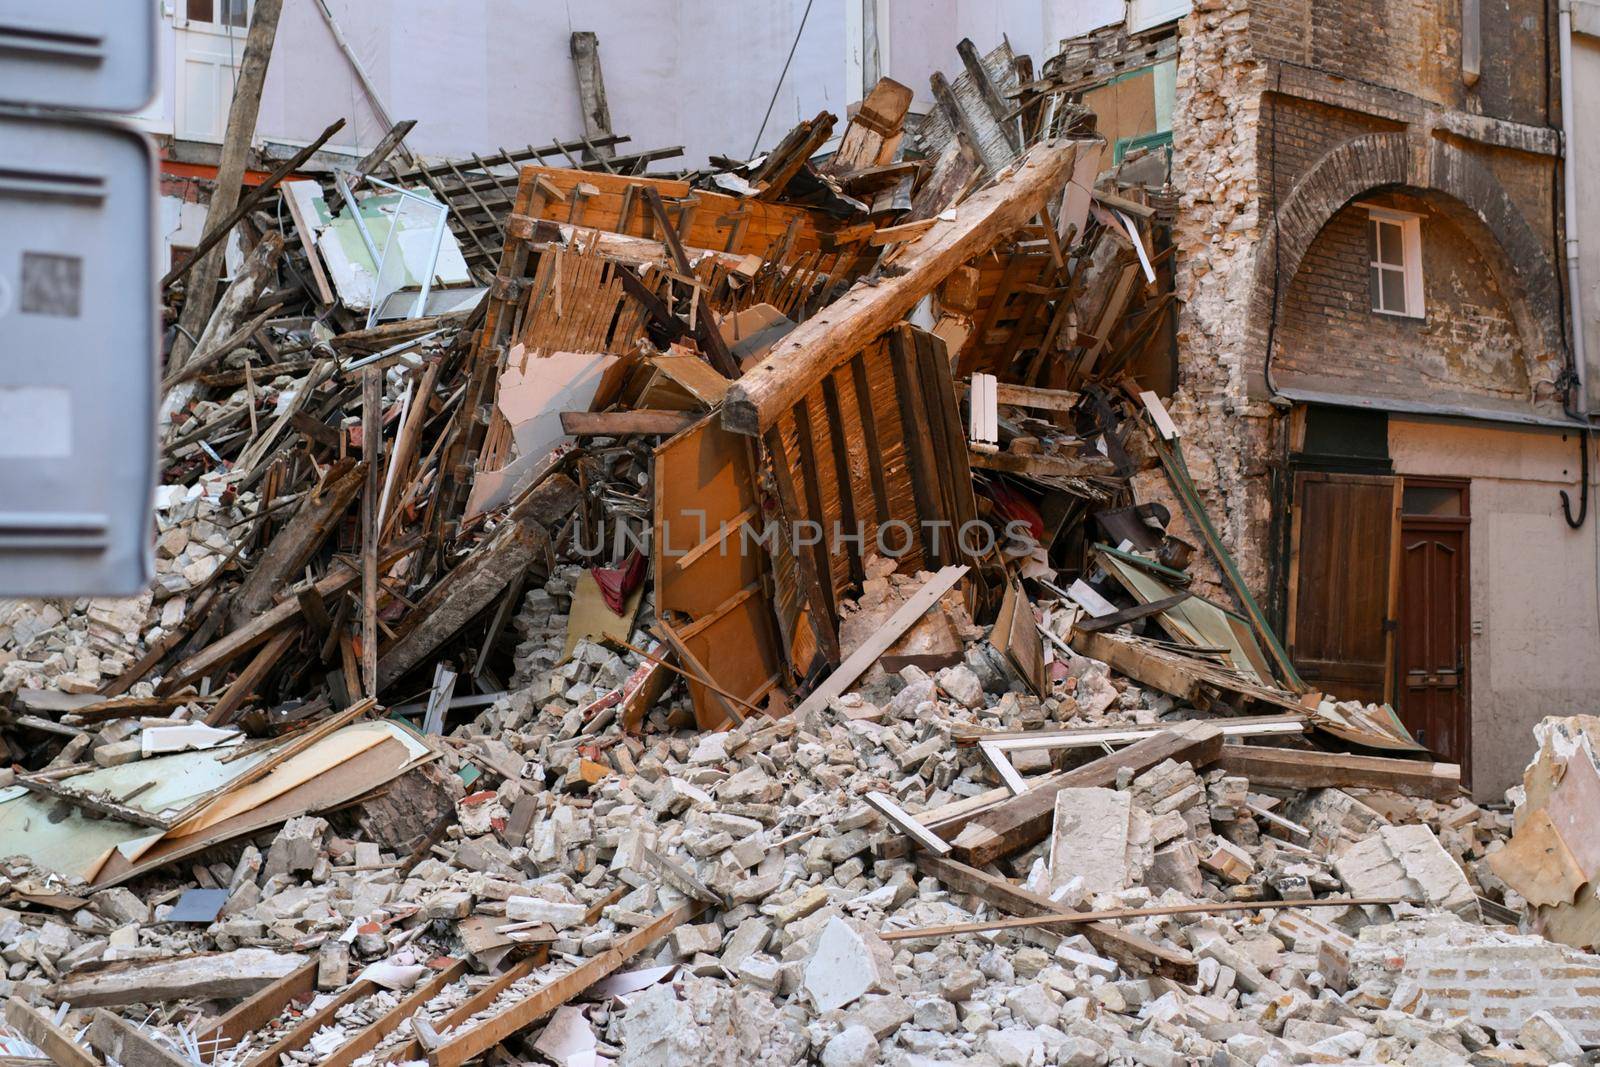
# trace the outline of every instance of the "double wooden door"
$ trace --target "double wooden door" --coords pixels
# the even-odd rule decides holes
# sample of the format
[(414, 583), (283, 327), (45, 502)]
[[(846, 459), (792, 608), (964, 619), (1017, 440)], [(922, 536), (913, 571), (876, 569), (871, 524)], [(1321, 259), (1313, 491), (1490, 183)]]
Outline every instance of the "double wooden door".
[(1466, 483), (1382, 475), (1301, 471), (1295, 477), (1289, 586), (1289, 645), (1292, 658), (1304, 680), (1338, 698), (1391, 704), (1415, 738), (1442, 759), (1462, 764), (1465, 778), (1470, 758), (1468, 670), (1468, 519)]

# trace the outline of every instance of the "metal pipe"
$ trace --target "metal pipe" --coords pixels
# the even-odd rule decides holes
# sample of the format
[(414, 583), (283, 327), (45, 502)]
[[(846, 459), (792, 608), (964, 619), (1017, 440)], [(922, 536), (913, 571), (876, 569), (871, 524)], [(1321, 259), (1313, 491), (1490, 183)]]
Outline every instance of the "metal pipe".
[(1577, 176), (1574, 158), (1576, 107), (1574, 96), (1572, 65), (1572, 0), (1558, 0), (1558, 38), (1561, 118), (1562, 122), (1565, 255), (1569, 298), (1569, 312), (1572, 333), (1571, 348), (1578, 397), (1577, 412), (1586, 415), (1589, 410), (1583, 312), (1583, 297), (1577, 226), (1578, 202)]
[[(370, 103), (386, 129), (393, 129), (395, 124), (390, 117), (389, 113), (371, 78), (350, 44), (327, 4), (327, 0), (316, 0), (315, 7), (323, 18), (335, 40), (336, 44), (351, 66), (367, 95)], [(403, 135), (396, 146), (409, 164), (416, 166), (417, 158), (406, 145)]]

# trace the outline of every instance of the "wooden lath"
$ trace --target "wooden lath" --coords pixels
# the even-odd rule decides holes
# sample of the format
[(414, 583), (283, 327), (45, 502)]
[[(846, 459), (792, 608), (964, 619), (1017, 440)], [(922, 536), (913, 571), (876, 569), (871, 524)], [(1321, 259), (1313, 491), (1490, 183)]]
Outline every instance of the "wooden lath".
[(535, 275), (526, 288), (512, 338), (534, 356), (556, 351), (634, 353), (644, 333), (645, 312), (638, 303), (627, 298), (619, 276), (620, 266), (596, 253), (592, 247), (566, 251), (550, 249), (539, 254)]
[(539, 163), (550, 158), (564, 159), (575, 168), (638, 175), (653, 162), (682, 155), (682, 145), (585, 161), (582, 157), (596, 148), (613, 149), (631, 138), (613, 135), (579, 142), (553, 142), (543, 146), (506, 150), (485, 156), (476, 153), (398, 172), (393, 179), (396, 184), (426, 187), (450, 207), (450, 228), (457, 238), (470, 267), (490, 269), (505, 240), (505, 221), (517, 194), (518, 176), (507, 172), (527, 162)]
[[(779, 419), (764, 438), (787, 528), (799, 527), (803, 534), (778, 546), (776, 605), (792, 614), (783, 621), (786, 633), (801, 629), (800, 613), (810, 619), (824, 657), (835, 663), (837, 636), (833, 628), (839, 600), (858, 593), (865, 575), (865, 556), (884, 547), (905, 574), (960, 562), (973, 564), (980, 589), (987, 588), (981, 575), (987, 563), (962, 550), (954, 532), (977, 518), (965, 446), (943, 342), (931, 334), (903, 324), (831, 371)], [(802, 661), (795, 668), (803, 674), (810, 665)]]
[(978, 269), (977, 306), (981, 311), (972, 335), (960, 354), (959, 373), (965, 377), (976, 371), (1004, 375), (1019, 353), (1038, 348), (1049, 328), (1049, 302), (1061, 294), (1054, 284), (1057, 273), (1048, 243), (1042, 240), (1015, 244), (1008, 251), (980, 257), (972, 265)]
[(533, 217), (607, 230), (638, 237), (658, 238), (657, 227), (639, 191), (646, 186), (654, 188), (670, 210), (684, 246), (763, 257), (793, 229), (792, 246), (800, 251), (820, 248), (827, 231), (818, 229), (813, 213), (800, 208), (692, 189), (688, 182), (530, 166), (522, 169), (521, 185), (538, 184), (548, 190)]

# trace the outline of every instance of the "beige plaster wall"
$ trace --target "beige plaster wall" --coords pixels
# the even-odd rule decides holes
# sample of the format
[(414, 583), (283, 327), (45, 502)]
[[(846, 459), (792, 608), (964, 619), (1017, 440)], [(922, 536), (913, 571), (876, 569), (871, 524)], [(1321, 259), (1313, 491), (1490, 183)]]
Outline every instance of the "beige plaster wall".
[[(1591, 487), (1590, 513), (1583, 527), (1572, 531), (1563, 519), (1558, 491), (1566, 489), (1577, 505), (1580, 458), (1575, 435), (1554, 429), (1478, 425), (1390, 417), (1389, 448), (1398, 474), (1470, 478), (1470, 668), (1474, 799), (1496, 799), (1518, 782), (1534, 750), (1531, 727), (1546, 715), (1600, 714), (1600, 615), (1597, 611), (1596, 560), (1600, 501)], [(1600, 469), (1591, 453), (1591, 484)]]

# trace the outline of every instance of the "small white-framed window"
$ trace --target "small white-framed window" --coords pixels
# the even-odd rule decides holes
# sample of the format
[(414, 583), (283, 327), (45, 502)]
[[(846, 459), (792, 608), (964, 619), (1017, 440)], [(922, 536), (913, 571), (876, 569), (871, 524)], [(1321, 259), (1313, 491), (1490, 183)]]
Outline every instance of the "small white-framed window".
[(1416, 318), (1425, 317), (1420, 225), (1421, 217), (1412, 213), (1368, 205), (1369, 283), (1371, 309), (1374, 313)]
[(248, 27), (249, 15), (249, 0), (185, 0), (185, 11), (187, 22), (194, 24), (211, 24), (219, 27), (244, 29)]

